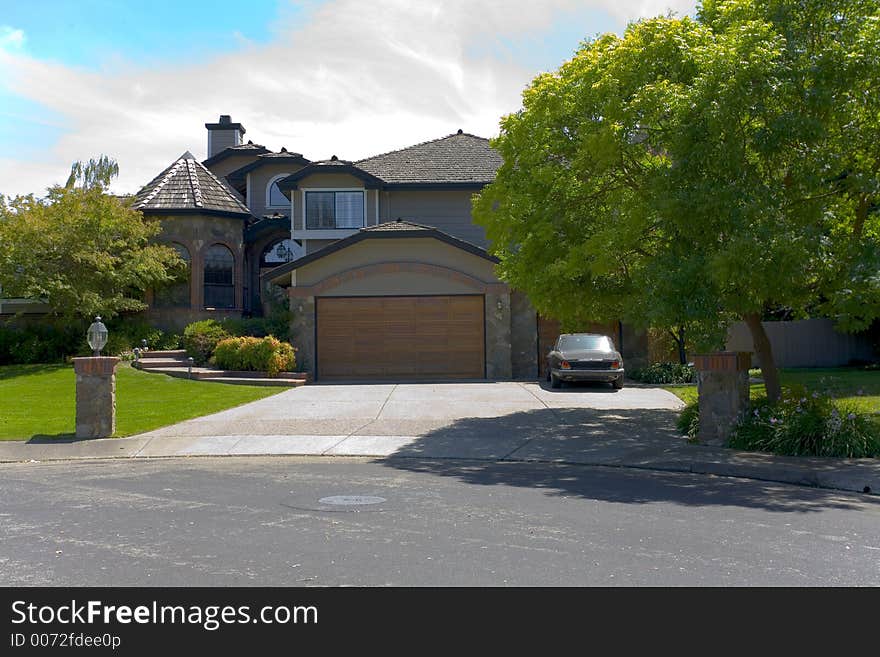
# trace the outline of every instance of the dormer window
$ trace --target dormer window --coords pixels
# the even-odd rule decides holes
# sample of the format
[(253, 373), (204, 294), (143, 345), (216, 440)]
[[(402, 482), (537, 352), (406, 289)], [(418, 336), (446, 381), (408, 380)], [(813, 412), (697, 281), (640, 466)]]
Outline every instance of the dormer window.
[(290, 201), (281, 191), (278, 186), (278, 183), (290, 174), (285, 173), (276, 176), (271, 179), (267, 187), (267, 196), (266, 207), (275, 208), (273, 207), (286, 208), (290, 206)]
[(305, 207), (306, 229), (310, 230), (319, 229), (352, 229), (364, 227), (365, 207), (364, 191), (333, 191), (306, 191), (305, 196)]

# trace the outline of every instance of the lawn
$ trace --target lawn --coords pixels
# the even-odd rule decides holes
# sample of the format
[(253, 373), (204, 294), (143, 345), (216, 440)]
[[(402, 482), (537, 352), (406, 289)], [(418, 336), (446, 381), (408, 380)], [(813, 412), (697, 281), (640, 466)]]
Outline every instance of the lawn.
[[(219, 411), (279, 393), (287, 388), (247, 386), (185, 380), (136, 370), (124, 362), (117, 369), (117, 436), (128, 436)], [(75, 375), (71, 365), (19, 365), (0, 367), (0, 440), (25, 440), (34, 437), (71, 437), (75, 430)]]
[[(782, 369), (781, 380), (783, 387), (800, 385), (810, 391), (827, 392), (833, 397), (851, 402), (865, 412), (880, 413), (880, 371), (871, 371), (853, 368), (833, 368), (829, 369)], [(666, 389), (688, 403), (697, 399), (696, 386), (667, 387)], [(751, 384), (750, 394), (753, 399), (766, 396), (764, 384)]]

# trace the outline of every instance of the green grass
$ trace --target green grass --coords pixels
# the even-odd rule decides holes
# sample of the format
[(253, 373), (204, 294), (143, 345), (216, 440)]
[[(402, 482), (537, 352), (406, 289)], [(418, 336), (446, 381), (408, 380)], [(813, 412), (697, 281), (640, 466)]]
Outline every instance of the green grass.
[[(138, 371), (123, 363), (117, 369), (117, 437), (133, 435), (185, 420), (209, 414), (279, 393), (287, 388), (247, 386), (192, 381)], [(75, 429), (75, 376), (71, 365), (21, 365), (0, 367), (0, 440), (24, 440), (36, 437), (62, 438), (73, 436)]]
[[(781, 380), (783, 387), (799, 385), (804, 386), (808, 391), (826, 392), (836, 399), (845, 400), (865, 412), (880, 413), (880, 370), (871, 371), (853, 368), (832, 368), (828, 369), (786, 369), (781, 371)], [(686, 403), (696, 401), (697, 397), (696, 385), (684, 387), (669, 387), (665, 389), (676, 395)], [(750, 395), (753, 399), (766, 396), (765, 387), (763, 383), (750, 385)]]

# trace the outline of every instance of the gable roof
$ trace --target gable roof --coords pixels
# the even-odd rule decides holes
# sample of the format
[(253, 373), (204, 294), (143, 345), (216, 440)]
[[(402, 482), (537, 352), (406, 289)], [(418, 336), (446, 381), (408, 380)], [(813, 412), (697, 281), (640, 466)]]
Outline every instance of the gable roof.
[(457, 133), (438, 139), (361, 160), (354, 163), (359, 168), (386, 182), (386, 187), (447, 186), (475, 187), (484, 185), (494, 180), (497, 170), (502, 164), (502, 156), (491, 147), (488, 139), (459, 131)]
[(268, 151), (259, 155), (256, 160), (233, 171), (226, 175), (227, 181), (232, 185), (239, 187), (244, 186), (247, 173), (267, 164), (273, 164), (287, 162), (294, 164), (306, 165), (311, 164), (309, 160), (299, 153), (289, 152), (282, 148), (281, 152), (276, 153)]
[(216, 163), (234, 155), (258, 155), (271, 152), (264, 146), (248, 141), (247, 143), (225, 148), (219, 152), (203, 161), (204, 165), (209, 167)]
[(151, 214), (199, 213), (246, 217), (250, 216), (250, 212), (242, 201), (240, 195), (220, 180), (188, 151), (179, 158), (137, 193), (132, 208)]
[(363, 181), (366, 189), (377, 189), (383, 187), (383, 180), (371, 174), (349, 161), (342, 160), (334, 156), (329, 160), (311, 162), (307, 166), (279, 181), (278, 186), (282, 192), (287, 192), (293, 189), (297, 189), (299, 181), (313, 174), (328, 173), (342, 173), (351, 175)]
[(485, 249), (450, 235), (435, 228), (398, 219), (392, 222), (386, 222), (360, 229), (357, 233), (332, 243), (319, 250), (270, 270), (261, 276), (261, 280), (273, 282), (303, 266), (367, 239), (430, 238), (439, 240), (467, 252), (495, 263), (500, 262), (498, 258), (488, 253)]

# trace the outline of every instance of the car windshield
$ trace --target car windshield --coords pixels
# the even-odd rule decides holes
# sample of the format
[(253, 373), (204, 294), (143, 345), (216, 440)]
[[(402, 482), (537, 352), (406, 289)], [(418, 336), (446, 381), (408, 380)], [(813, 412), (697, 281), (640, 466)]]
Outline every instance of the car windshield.
[(558, 347), (559, 351), (570, 350), (584, 350), (607, 351), (612, 351), (613, 347), (609, 339), (605, 336), (593, 335), (566, 335), (560, 337)]

